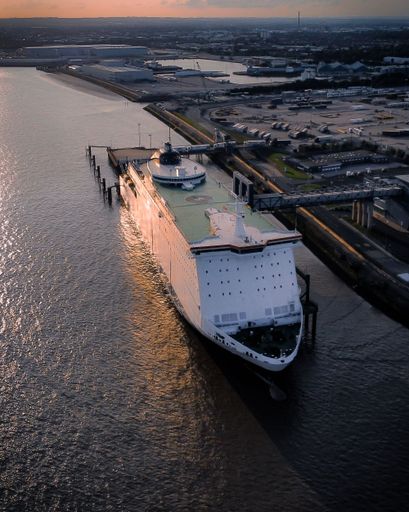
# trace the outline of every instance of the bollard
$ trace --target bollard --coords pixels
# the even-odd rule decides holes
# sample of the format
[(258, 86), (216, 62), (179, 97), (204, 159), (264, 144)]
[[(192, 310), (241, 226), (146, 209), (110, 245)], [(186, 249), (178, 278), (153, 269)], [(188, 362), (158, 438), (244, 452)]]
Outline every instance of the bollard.
[(106, 179), (104, 178), (102, 178), (102, 188), (104, 195), (106, 192)]
[(96, 169), (96, 172), (97, 178), (100, 178), (100, 165), (98, 165)]
[(111, 205), (112, 203), (112, 187), (108, 187), (107, 192), (108, 203)]

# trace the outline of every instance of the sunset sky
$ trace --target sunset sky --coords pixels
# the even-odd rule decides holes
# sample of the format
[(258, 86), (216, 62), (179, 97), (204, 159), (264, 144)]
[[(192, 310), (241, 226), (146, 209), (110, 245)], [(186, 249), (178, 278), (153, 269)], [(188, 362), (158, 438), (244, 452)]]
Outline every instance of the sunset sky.
[(409, 16), (409, 0), (403, 0), (13, 0), (0, 0), (0, 18), (17, 17), (109, 17), (113, 16), (194, 17), (272, 17), (277, 16), (294, 17), (299, 9), (303, 16)]

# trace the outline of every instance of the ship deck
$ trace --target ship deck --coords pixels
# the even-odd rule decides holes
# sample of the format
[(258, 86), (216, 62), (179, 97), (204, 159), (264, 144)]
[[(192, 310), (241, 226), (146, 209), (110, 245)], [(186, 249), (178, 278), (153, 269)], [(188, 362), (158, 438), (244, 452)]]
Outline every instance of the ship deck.
[[(191, 191), (182, 190), (176, 187), (171, 187), (155, 184), (156, 188), (161, 196), (165, 199), (169, 208), (173, 214), (177, 225), (187, 240), (191, 244), (213, 237), (209, 218), (205, 215), (205, 211), (211, 207), (223, 212), (235, 213), (236, 209), (236, 201), (227, 188), (208, 174), (205, 183), (196, 187)], [(293, 236), (293, 233), (274, 223), (270, 215), (254, 212), (246, 205), (243, 209), (245, 225), (257, 229), (263, 233), (269, 233), (268, 239), (280, 239)]]

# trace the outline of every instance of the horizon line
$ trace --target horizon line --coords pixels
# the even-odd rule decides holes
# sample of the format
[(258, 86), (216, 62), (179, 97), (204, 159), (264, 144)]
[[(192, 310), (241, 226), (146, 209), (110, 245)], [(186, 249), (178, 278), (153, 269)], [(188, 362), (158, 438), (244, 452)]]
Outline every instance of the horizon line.
[[(38, 16), (28, 17), (0, 17), (0, 20), (77, 20), (81, 19), (85, 20), (100, 19), (183, 19), (185, 20), (189, 19), (193, 20), (198, 19), (244, 19), (242, 20), (255, 19), (265, 20), (272, 19), (290, 19), (297, 18), (297, 13), (292, 16), (273, 16), (269, 17), (261, 16), (200, 16), (193, 17), (173, 16), (136, 16), (132, 15), (128, 16), (97, 16), (75, 17)], [(395, 20), (409, 19), (409, 14), (385, 16), (374, 15), (370, 16), (362, 14), (363, 15), (349, 15), (305, 16), (301, 17), (304, 19), (365, 19), (369, 20), (378, 19), (397, 19)]]

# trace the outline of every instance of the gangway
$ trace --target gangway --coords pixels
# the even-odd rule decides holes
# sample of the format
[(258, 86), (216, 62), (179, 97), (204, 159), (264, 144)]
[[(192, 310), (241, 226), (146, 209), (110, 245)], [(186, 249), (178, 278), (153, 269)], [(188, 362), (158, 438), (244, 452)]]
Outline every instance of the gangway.
[(376, 197), (392, 197), (402, 194), (402, 189), (396, 185), (389, 185), (383, 186), (378, 185), (374, 186), (365, 186), (359, 189), (349, 189), (329, 191), (294, 194), (284, 194), (278, 193), (254, 195), (253, 205), (249, 203), (252, 208), (256, 210), (273, 210), (289, 208), (315, 206), (336, 203), (345, 203), (358, 200), (372, 200)]

